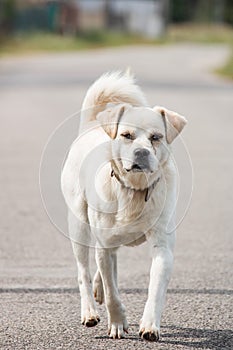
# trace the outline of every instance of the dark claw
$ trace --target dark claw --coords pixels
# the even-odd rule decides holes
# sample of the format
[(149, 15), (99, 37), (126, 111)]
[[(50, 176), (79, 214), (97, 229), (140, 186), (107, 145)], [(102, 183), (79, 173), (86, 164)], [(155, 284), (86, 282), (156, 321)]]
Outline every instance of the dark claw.
[(142, 330), (139, 332), (139, 336), (143, 339), (147, 340), (148, 341), (155, 342), (159, 340), (159, 335), (158, 333), (150, 332), (147, 331), (146, 333), (144, 330)]
[(148, 333), (144, 333), (143, 336), (144, 339), (149, 341), (150, 339), (150, 333), (146, 332)]
[(159, 338), (158, 334), (150, 332), (146, 332), (143, 334), (143, 338), (148, 341), (152, 341), (155, 342), (159, 340)]
[(95, 319), (90, 319), (85, 322), (85, 326), (89, 327), (93, 327), (97, 325), (100, 320), (99, 318)]

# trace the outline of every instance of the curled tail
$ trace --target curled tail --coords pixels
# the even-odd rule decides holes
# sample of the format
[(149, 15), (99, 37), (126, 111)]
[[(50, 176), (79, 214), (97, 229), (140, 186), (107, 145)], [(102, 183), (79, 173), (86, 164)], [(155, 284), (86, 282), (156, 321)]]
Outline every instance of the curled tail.
[(99, 79), (94, 82), (88, 90), (83, 103), (82, 108), (80, 124), (80, 131), (84, 128), (86, 124), (92, 121), (96, 120), (96, 116), (99, 112), (103, 111), (108, 103), (128, 103), (134, 106), (147, 106), (147, 103), (143, 93), (139, 87), (135, 84), (135, 80), (133, 76), (128, 72), (124, 73), (118, 71), (104, 74)]

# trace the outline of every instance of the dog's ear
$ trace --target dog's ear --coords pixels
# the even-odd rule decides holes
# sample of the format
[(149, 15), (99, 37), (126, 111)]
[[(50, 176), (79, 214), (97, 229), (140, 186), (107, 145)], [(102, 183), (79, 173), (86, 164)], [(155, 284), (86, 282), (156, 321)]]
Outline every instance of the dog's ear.
[(170, 144), (177, 136), (182, 130), (188, 121), (182, 116), (175, 112), (166, 109), (166, 108), (158, 106), (154, 106), (154, 110), (162, 116), (164, 122), (166, 134), (167, 143)]
[(112, 105), (114, 104), (108, 104), (106, 109), (98, 114), (96, 118), (101, 124), (101, 125), (107, 134), (113, 139), (115, 138), (117, 134), (118, 126), (120, 119), (124, 113), (126, 108), (126, 104)]

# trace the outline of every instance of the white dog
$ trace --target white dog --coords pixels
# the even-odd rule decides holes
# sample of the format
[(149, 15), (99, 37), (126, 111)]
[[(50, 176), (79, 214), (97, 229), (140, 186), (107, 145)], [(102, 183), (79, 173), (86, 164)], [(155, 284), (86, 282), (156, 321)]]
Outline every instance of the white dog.
[[(62, 172), (62, 191), (69, 210), (68, 219), (69, 231), (78, 267), (78, 277), (81, 299), (81, 322), (89, 327), (94, 326), (99, 322), (95, 301), (101, 303), (105, 300), (108, 317), (108, 327), (110, 338), (121, 338), (128, 329), (124, 305), (121, 302), (117, 285), (117, 248), (121, 245), (138, 245), (145, 241), (149, 242), (152, 252), (152, 261), (148, 297), (140, 324), (139, 335), (146, 340), (155, 341), (159, 339), (161, 315), (173, 263), (173, 249), (175, 241), (175, 231), (168, 233), (167, 226), (173, 221), (176, 199), (176, 171), (171, 153), (171, 143), (181, 131), (186, 123), (185, 118), (162, 107), (149, 108), (143, 94), (130, 74), (115, 72), (103, 75), (89, 88), (82, 107), (79, 136), (72, 146)], [(94, 279), (92, 290), (89, 268), (89, 247), (95, 240), (97, 269)]]

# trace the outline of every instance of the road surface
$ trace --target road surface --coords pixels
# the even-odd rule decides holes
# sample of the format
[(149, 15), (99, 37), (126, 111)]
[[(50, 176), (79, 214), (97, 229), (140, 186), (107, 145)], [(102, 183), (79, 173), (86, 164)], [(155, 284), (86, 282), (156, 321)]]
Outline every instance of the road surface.
[[(148, 46), (106, 49), (85, 52), (2, 58), (0, 62), (0, 110), (1, 118), (0, 139), (1, 229), (0, 262), (1, 298), (0, 349), (9, 349), (191, 349), (233, 349), (232, 326), (233, 284), (232, 271), (233, 255), (232, 224), (233, 192), (232, 188), (233, 168), (232, 158), (233, 106), (233, 84), (213, 75), (212, 71), (225, 61), (229, 49), (224, 46), (185, 45), (177, 45), (152, 47)], [(92, 81), (105, 71), (113, 69), (124, 69), (129, 66), (137, 73), (138, 83), (142, 86), (151, 105), (163, 105), (186, 116), (189, 122), (183, 134), (194, 168), (194, 189), (190, 208), (178, 230), (174, 270), (167, 297), (167, 301), (162, 320), (162, 337), (158, 344), (148, 343), (138, 338), (138, 326), (146, 299), (149, 276), (150, 260), (146, 244), (136, 248), (122, 248), (119, 254), (119, 284), (123, 301), (126, 306), (130, 331), (124, 340), (114, 341), (108, 339), (105, 306), (99, 307), (101, 321), (97, 327), (87, 329), (80, 325), (80, 303), (76, 277), (76, 268), (69, 241), (50, 222), (42, 205), (38, 182), (39, 164), (44, 145), (52, 132), (65, 118), (79, 110), (86, 90)]]

